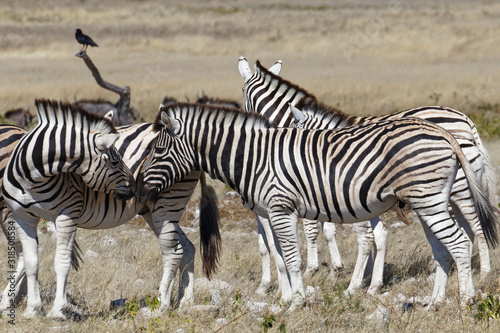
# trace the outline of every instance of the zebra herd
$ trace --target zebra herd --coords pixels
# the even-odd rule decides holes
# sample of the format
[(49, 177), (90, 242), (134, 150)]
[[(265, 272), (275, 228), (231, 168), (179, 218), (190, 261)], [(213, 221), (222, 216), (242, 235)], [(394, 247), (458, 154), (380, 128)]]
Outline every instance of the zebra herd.
[(392, 208), (404, 222), (408, 222), (404, 207), (412, 208), (422, 225), (436, 260), (436, 275), (432, 300), (433, 305), (444, 301), (446, 283), (452, 259), (456, 262), (462, 302), (473, 302), (475, 297), (471, 266), (471, 243), (475, 238), (478, 243), (482, 275), (490, 271), (488, 247), (498, 244), (496, 229), (498, 215), (495, 181), (488, 155), (471, 120), (461, 112), (444, 107), (423, 107), (378, 117), (352, 117), (321, 103), (310, 93), (280, 77), (281, 60), (267, 70), (257, 61), (254, 74), (243, 56), (237, 64), (244, 81), (243, 94), (244, 110), (210, 105), (179, 103), (161, 106), (155, 122), (114, 127), (109, 118), (93, 115), (67, 103), (44, 100), (36, 100), (38, 125), (30, 132), (6, 125), (0, 128), (0, 175), (3, 181), (1, 202), (2, 228), (10, 244), (14, 244), (18, 258), (15, 274), (15, 293), (7, 285), (2, 295), (0, 310), (5, 310), (13, 303), (23, 281), (27, 281), (27, 305), (24, 315), (31, 318), (42, 309), (39, 289), (36, 227), (40, 218), (55, 222), (57, 244), (54, 264), (57, 278), (56, 297), (48, 316), (62, 318), (67, 307), (66, 282), (70, 266), (78, 267), (79, 253), (75, 240), (76, 228), (101, 229), (119, 226), (140, 213), (158, 238), (162, 254), (163, 276), (160, 285), (161, 311), (169, 308), (175, 273), (180, 272), (178, 301), (181, 307), (194, 302), (194, 247), (177, 223), (199, 180), (202, 188), (200, 223), (203, 270), (208, 277), (215, 271), (221, 247), (215, 191), (206, 184), (205, 172), (239, 192), (245, 206), (256, 214), (263, 265), (262, 280), (258, 290), (264, 293), (270, 282), (269, 251), (275, 258), (282, 297), (294, 308), (305, 303), (297, 229), (297, 220), (303, 217), (308, 249), (308, 272), (318, 268), (316, 245), (319, 221), (328, 240), (334, 270), (342, 266), (335, 240), (335, 223), (353, 223), (359, 245), (358, 260), (347, 293), (359, 289), (371, 247), (377, 246), (370, 292), (375, 293), (381, 288), (387, 233), (378, 216)]

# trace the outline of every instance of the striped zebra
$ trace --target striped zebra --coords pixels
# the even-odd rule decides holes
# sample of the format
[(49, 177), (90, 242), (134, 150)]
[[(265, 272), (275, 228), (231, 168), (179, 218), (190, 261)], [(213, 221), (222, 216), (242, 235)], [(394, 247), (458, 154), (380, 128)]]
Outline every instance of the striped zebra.
[[(12, 251), (19, 252), (20, 248), (20, 244), (12, 219), (12, 210), (6, 204), (0, 191), (0, 218), (2, 230), (8, 242), (8, 258), (7, 262), (11, 272), (15, 268), (16, 264), (15, 255)], [(0, 124), (0, 185), (4, 174), (6, 166), (12, 153), (22, 136), (26, 133), (25, 129), (12, 125)], [(14, 284), (14, 293), (17, 295), (22, 287), (25, 294), (26, 286), (25, 279), (16, 274)], [(12, 292), (10, 282), (3, 294), (7, 295)], [(23, 281), (25, 285), (21, 285)]]
[[(40, 202), (30, 206), (30, 210), (36, 210), (30, 218), (29, 231), (35, 229), (39, 216), (55, 222), (56, 228), (57, 245), (55, 263), (57, 278), (57, 289), (54, 304), (48, 316), (64, 318), (63, 311), (68, 308), (66, 299), (65, 286), (72, 254), (76, 227), (91, 229), (102, 229), (115, 227), (124, 224), (138, 214), (142, 214), (158, 238), (162, 253), (164, 274), (160, 285), (161, 305), (162, 310), (169, 307), (173, 282), (177, 269), (181, 271), (179, 291), (180, 305), (192, 303), (194, 298), (194, 247), (177, 224), (201, 176), (203, 210), (214, 204), (211, 188), (204, 185), (204, 175), (196, 172), (161, 195), (156, 202), (141, 204), (134, 197), (124, 201), (112, 195), (92, 189), (84, 182), (85, 178), (76, 174), (75, 172), (63, 173), (52, 178), (54, 195), (41, 194)], [(64, 153), (72, 158), (78, 157), (76, 147), (68, 146), (64, 150), (55, 150), (56, 156), (43, 144), (50, 142), (53, 147), (59, 146), (64, 147), (59, 143), (45, 140), (36, 134), (45, 131), (45, 138), (58, 137), (74, 142), (93, 143), (94, 137), (76, 128), (72, 132), (64, 130), (58, 126), (73, 125), (83, 125), (92, 129), (97, 126), (113, 131), (112, 125), (69, 105), (40, 102), (36, 104), (40, 117), (44, 118), (36, 129), (26, 135), (21, 143), (25, 143), (29, 140), (43, 146), (39, 146), (40, 152), (46, 152), (44, 157), (53, 164), (52, 168), (44, 169), (55, 171), (58, 165), (65, 161)], [(115, 145), (117, 152), (116, 156), (122, 156), (125, 163), (136, 176), (149, 151), (149, 147), (157, 135), (152, 130), (152, 124), (136, 124), (119, 128)], [(16, 292), (24, 275), (26, 260), (34, 261), (33, 257), (24, 254), (36, 248), (36, 242), (27, 246), (15, 246), (19, 253), (18, 266), (16, 272)], [(29, 297), (25, 316), (34, 316), (40, 305), (39, 297)], [(5, 309), (14, 301), (15, 293), (8, 294), (8, 286), (4, 291), (0, 309)], [(17, 148), (11, 160), (24, 160), (26, 148)], [(80, 115), (89, 122), (71, 122), (71, 117)], [(9, 209), (4, 209), (2, 214), (4, 231), (9, 226), (5, 216)], [(0, 137), (0, 152), (5, 152), (4, 145), (9, 138)], [(115, 160), (110, 159), (108, 168), (114, 169)], [(210, 222), (203, 218), (200, 222), (200, 228)], [(45, 209), (42, 215), (38, 210), (43, 205)], [(38, 169), (26, 170), (32, 172), (41, 169), (37, 164)], [(203, 240), (207, 246), (211, 246), (210, 242)], [(39, 195), (34, 192), (33, 201)], [(214, 263), (207, 262), (207, 266), (211, 267)], [(7, 194), (11, 193), (11, 189), (7, 189)]]
[[(393, 120), (408, 117), (415, 117), (428, 120), (442, 127), (452, 133), (459, 143), (465, 155), (481, 180), (482, 189), (487, 193), (490, 204), (496, 207), (495, 180), (493, 169), (488, 155), (473, 122), (465, 115), (459, 111), (443, 107), (423, 107), (402, 111), (387, 115), (372, 117), (360, 117), (350, 116), (334, 108), (319, 103), (314, 96), (298, 86), (287, 81), (278, 76), (279, 72), (271, 68), (267, 70), (257, 61), (255, 68), (255, 75), (251, 73), (248, 63), (245, 58), (240, 57), (238, 67), (241, 74), (245, 80), (243, 91), (245, 108), (264, 115), (272, 120), (280, 126), (290, 126), (313, 129), (334, 129), (383, 120)], [(353, 292), (361, 287), (364, 266), (368, 258), (370, 246), (366, 244), (366, 240), (374, 239), (377, 246), (377, 256), (385, 253), (385, 239), (386, 231), (380, 222), (375, 230), (383, 231), (382, 236), (373, 233), (369, 223), (358, 224), (356, 232), (360, 249), (358, 253), (358, 259), (348, 291)], [(459, 223), (467, 232), (471, 239), (477, 238), (480, 258), (482, 276), (490, 272), (490, 266), (488, 248), (483, 231), (480, 225), (468, 225), (467, 221), (461, 216), (456, 216)], [(375, 259), (375, 264), (369, 293), (378, 290), (382, 283), (383, 267), (384, 261), (383, 256)], [(313, 250), (313, 264), (317, 265), (317, 258), (315, 243), (318, 228), (317, 223), (305, 220), (304, 226), (309, 243), (314, 243), (308, 247)], [(467, 186), (463, 172), (459, 171), (453, 192), (459, 191)], [(441, 267), (437, 265), (436, 281), (440, 289), (444, 288), (446, 276)], [(334, 225), (328, 223), (323, 226), (329, 234), (330, 249), (334, 240)], [(436, 243), (434, 235), (425, 233), (432, 245)], [(294, 121), (292, 110), (296, 110), (298, 120)], [(296, 107), (288, 108), (289, 103), (303, 109), (301, 113)], [(436, 257), (438, 249), (433, 246), (433, 252)], [(371, 226), (375, 226), (372, 219)], [(335, 253), (331, 251), (332, 257)]]
[[(486, 232), (488, 243), (495, 244), (497, 240), (494, 230), (496, 219), (494, 211), (480, 187), (475, 173), (452, 135), (433, 123), (414, 118), (376, 122), (335, 130), (311, 130), (292, 128), (276, 128), (262, 116), (238, 110), (188, 104), (162, 106), (154, 126), (159, 132), (155, 144), (137, 179), (137, 196), (141, 202), (154, 201), (158, 194), (194, 170), (201, 170), (222, 181), (240, 194), (244, 205), (260, 216), (269, 218), (283, 254), (285, 267), (280, 267), (282, 274), (289, 273), (292, 293), (282, 295), (285, 301), (292, 300), (292, 307), (303, 303), (304, 295), (300, 266), (301, 262), (296, 227), (298, 217), (341, 223), (352, 223), (373, 218), (401, 203), (408, 205), (413, 209), (424, 227), (436, 235), (442, 250), (436, 259), (445, 267), (448, 250), (457, 265), (461, 297), (464, 302), (474, 301), (475, 294), (470, 263), (470, 243), (468, 237), (450, 217), (447, 205), (451, 202), (458, 213), (472, 210), (474, 214), (463, 214), (465, 218), (479, 221)], [(469, 187), (449, 198), (460, 163), (464, 171)], [(441, 301), (434, 289), (433, 304)]]

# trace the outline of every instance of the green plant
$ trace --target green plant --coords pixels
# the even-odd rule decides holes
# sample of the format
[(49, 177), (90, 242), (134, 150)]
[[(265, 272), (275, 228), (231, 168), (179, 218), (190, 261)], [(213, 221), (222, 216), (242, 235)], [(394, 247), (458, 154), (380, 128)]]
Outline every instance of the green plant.
[[(266, 311), (263, 316), (262, 326), (264, 330), (265, 333), (268, 332), (269, 328), (272, 328), (275, 322), (276, 324), (277, 320), (277, 319), (275, 315)], [(281, 320), (278, 327), (277, 328), (278, 331), (284, 333), (286, 332), (286, 327), (284, 321), (285, 320)]]
[(233, 302), (232, 313), (235, 314), (240, 310), (242, 303), (242, 297), (241, 290), (237, 290), (234, 296), (233, 297)]
[(160, 307), (161, 303), (160, 299), (159, 298), (155, 296), (147, 295), (145, 299), (147, 305), (152, 312)]
[(485, 299), (478, 302), (475, 308), (476, 312), (473, 317), (478, 321), (486, 321), (488, 324), (490, 319), (496, 320), (500, 319), (500, 301), (498, 296), (494, 297), (491, 293)]
[(264, 315), (262, 325), (263, 328), (265, 333), (267, 333), (269, 328), (273, 328), (273, 324), (276, 320), (276, 318), (274, 314), (271, 314), (267, 313), (265, 314)]
[(139, 303), (134, 299), (130, 299), (132, 300), (128, 300), (125, 305), (125, 310), (127, 313), (129, 317), (133, 319), (134, 317), (137, 313), (140, 307), (139, 308)]

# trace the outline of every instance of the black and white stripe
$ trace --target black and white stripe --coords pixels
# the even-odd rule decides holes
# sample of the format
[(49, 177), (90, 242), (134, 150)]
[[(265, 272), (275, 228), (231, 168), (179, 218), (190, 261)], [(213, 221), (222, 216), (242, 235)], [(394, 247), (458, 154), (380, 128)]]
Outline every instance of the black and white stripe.
[(469, 187), (465, 189), (468, 200), (450, 200), (459, 213), (471, 208), (479, 214), (464, 214), (465, 218), (478, 219), (484, 228), (490, 230), (496, 222), (494, 211), (481, 190), (474, 172), (453, 136), (440, 127), (429, 122), (411, 118), (394, 121), (383, 121), (336, 130), (309, 130), (290, 128), (274, 128), (265, 118), (233, 109), (223, 109), (202, 105), (179, 104), (162, 107), (155, 125), (160, 130), (156, 144), (139, 176), (137, 194), (140, 201), (151, 201), (160, 193), (193, 170), (202, 170), (224, 182), (239, 192), (245, 205), (259, 215), (269, 218), (282, 250), (286, 268), (279, 268), (290, 275), (292, 293), (283, 297), (302, 303), (303, 292), (296, 224), (298, 217), (341, 223), (352, 223), (373, 218), (388, 210), (399, 202), (409, 205), (415, 212), (425, 228), (429, 228), (443, 247), (451, 254), (458, 267), (461, 295), (465, 301), (473, 299), (475, 295), (471, 274), (469, 240), (449, 215), (450, 194), (460, 162), (465, 172)]
[[(64, 288), (77, 227), (92, 229), (112, 228), (126, 223), (138, 214), (142, 214), (159, 239), (164, 265), (164, 274), (160, 287), (162, 310), (169, 307), (173, 281), (178, 267), (182, 274), (179, 295), (182, 304), (189, 304), (193, 302), (194, 275), (194, 247), (179, 227), (178, 223), (201, 174), (196, 172), (166, 191), (157, 201), (144, 204), (138, 203), (134, 197), (128, 200), (121, 200), (113, 195), (93, 190), (83, 182), (82, 177), (72, 172), (52, 177), (49, 181), (59, 186), (57, 193), (51, 196), (40, 193), (40, 203), (29, 204), (31, 224), (35, 226), (41, 214), (38, 207), (44, 208), (43, 217), (56, 223), (57, 241), (56, 259), (55, 263), (58, 282), (55, 302), (49, 316), (62, 317), (62, 312), (67, 306)], [(117, 130), (118, 139), (115, 144), (117, 156), (122, 156), (123, 166), (128, 167), (136, 176), (149, 151), (149, 147), (157, 135), (152, 130), (153, 124), (138, 124), (121, 127)], [(11, 129), (11, 136), (2, 136), (0, 127), (0, 168), (12, 150), (12, 146), (7, 143), (19, 140), (18, 130)], [(17, 244), (16, 249), (19, 253), (16, 289), (24, 277), (25, 254), (26, 250)], [(9, 208), (2, 205), (4, 232), (9, 230)], [(9, 295), (9, 285), (3, 293), (1, 307), (7, 307), (15, 295)], [(55, 129), (54, 120), (60, 125), (69, 123), (53, 116), (47, 128)], [(37, 303), (30, 303), (31, 308), (27, 315), (32, 315), (37, 309)], [(112, 174), (113, 165), (117, 161), (109, 161), (107, 174)], [(82, 140), (77, 138), (71, 141), (94, 143), (93, 138)], [(35, 133), (50, 133), (43, 127), (38, 127)], [(35, 138), (35, 134), (30, 132), (26, 137)], [(53, 104), (55, 114), (60, 110)], [(60, 154), (55, 161), (64, 159)], [(63, 108), (74, 109), (70, 106), (63, 105)], [(56, 128), (56, 134), (62, 131)], [(107, 185), (104, 181), (98, 184)], [(100, 173), (92, 172), (93, 176)], [(14, 237), (17, 242), (20, 237)], [(103, 185), (103, 189), (110, 188)], [(43, 105), (50, 108), (52, 105)]]
[[(244, 104), (250, 111), (254, 111), (275, 120), (278, 126), (289, 126), (313, 129), (334, 129), (384, 120), (391, 120), (414, 117), (430, 121), (449, 131), (458, 141), (466, 157), (473, 167), (481, 181), (481, 186), (488, 196), (491, 205), (496, 206), (495, 181), (493, 169), (488, 155), (473, 122), (462, 112), (447, 107), (423, 107), (406, 110), (386, 115), (373, 117), (362, 117), (350, 116), (337, 109), (318, 102), (314, 96), (302, 88), (278, 76), (279, 71), (264, 68), (257, 60), (254, 75), (250, 71), (247, 60), (241, 57), (239, 63), (240, 74), (246, 79), (243, 89)], [(489, 252), (486, 241), (484, 232), (479, 224), (469, 225), (462, 216), (458, 214), (456, 218), (460, 224), (468, 233), (471, 239), (477, 238), (481, 265), (481, 274), (487, 274), (490, 270)], [(376, 258), (375, 268), (380, 276), (374, 274), (369, 292), (379, 288), (382, 280), (382, 273), (383, 259)], [(315, 243), (318, 228), (316, 222), (304, 220), (304, 226), (309, 243)], [(360, 225), (357, 232), (358, 240), (366, 241), (374, 237), (369, 222)], [(453, 188), (452, 196), (456, 193), (460, 193), (468, 185), (461, 169)], [(353, 291), (360, 287), (364, 266), (361, 270), (355, 270), (348, 290)], [(286, 108), (287, 103), (300, 109), (295, 119), (291, 108)], [(438, 276), (443, 276), (442, 268), (438, 266)], [(385, 239), (376, 234), (375, 240), (379, 239), (385, 243)], [(444, 283), (443, 279), (437, 278), (435, 282)], [(367, 246), (360, 243), (360, 251)], [(380, 223), (376, 231), (384, 227)], [(433, 247), (434, 254), (437, 255), (437, 248)], [(324, 227), (335, 228), (328, 224)], [(366, 262), (366, 258), (357, 257), (361, 259)], [(379, 249), (376, 254), (382, 254)], [(431, 240), (431, 244), (438, 244)], [(433, 238), (432, 234), (427, 236)]]

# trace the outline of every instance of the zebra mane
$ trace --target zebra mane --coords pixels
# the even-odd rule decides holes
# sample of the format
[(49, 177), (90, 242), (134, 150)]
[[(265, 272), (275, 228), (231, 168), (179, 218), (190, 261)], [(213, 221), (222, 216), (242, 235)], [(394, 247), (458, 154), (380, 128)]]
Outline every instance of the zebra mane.
[(262, 66), (259, 60), (256, 60), (255, 69), (255, 74), (260, 73), (257, 75), (262, 76), (268, 76), (272, 78), (272, 80), (275, 80), (279, 82), (279, 86), (287, 86), (295, 90), (300, 92), (305, 95), (304, 98), (307, 97), (316, 100), (316, 98), (314, 95), (303, 88), (271, 72), (266, 68)]
[(35, 104), (39, 124), (44, 124), (57, 123), (59, 119), (62, 121), (69, 118), (74, 120), (74, 123), (78, 126), (82, 126), (81, 122), (84, 120), (86, 121), (90, 131), (93, 131), (105, 134), (113, 133), (117, 133), (116, 129), (110, 120), (99, 115), (88, 112), (76, 106), (76, 105), (60, 101), (44, 99), (36, 99)]
[(164, 106), (159, 110), (153, 125), (153, 131), (157, 132), (165, 128), (165, 124), (161, 120), (161, 113), (166, 112), (167, 114), (176, 113), (181, 113), (190, 118), (195, 114), (208, 113), (218, 113), (217, 117), (221, 117), (224, 119), (231, 119), (231, 121), (236, 123), (240, 120), (245, 122), (246, 126), (251, 126), (257, 128), (273, 128), (276, 126), (270, 122), (268, 118), (257, 113), (235, 108), (218, 106), (206, 104), (202, 104), (179, 102), (180, 103), (171, 104)]
[(306, 96), (301, 99), (295, 106), (300, 110), (305, 113), (309, 113), (313, 114), (315, 118), (322, 119), (328, 119), (330, 123), (338, 125), (335, 127), (343, 127), (355, 125), (359, 122), (359, 117), (355, 117), (351, 116), (336, 108), (310, 98)]

